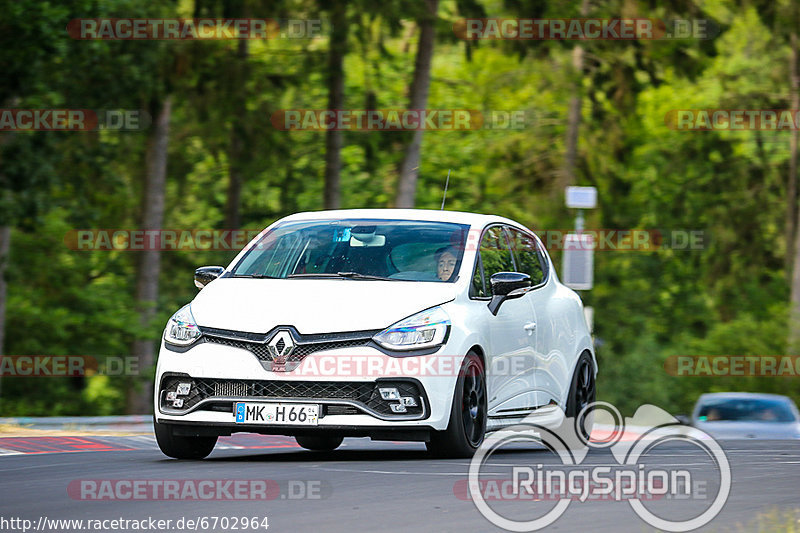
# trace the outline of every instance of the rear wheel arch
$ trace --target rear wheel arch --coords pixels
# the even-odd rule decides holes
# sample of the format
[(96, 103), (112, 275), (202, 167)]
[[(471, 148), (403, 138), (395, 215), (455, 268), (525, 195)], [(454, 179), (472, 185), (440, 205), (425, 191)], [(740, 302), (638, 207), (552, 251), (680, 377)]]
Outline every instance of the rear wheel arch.
[[(598, 370), (596, 357), (594, 353), (590, 350), (589, 349), (585, 349), (579, 354), (578, 359), (584, 355), (588, 356), (592, 362), (593, 368), (595, 375), (596, 375)], [(577, 364), (577, 360), (576, 358), (576, 362)]]
[(578, 357), (570, 379), (570, 387), (564, 410), (565, 416), (575, 419), (576, 428), (580, 428), (583, 438), (589, 440), (595, 418), (593, 412), (596, 401), (596, 368), (592, 353), (588, 350), (584, 350)]

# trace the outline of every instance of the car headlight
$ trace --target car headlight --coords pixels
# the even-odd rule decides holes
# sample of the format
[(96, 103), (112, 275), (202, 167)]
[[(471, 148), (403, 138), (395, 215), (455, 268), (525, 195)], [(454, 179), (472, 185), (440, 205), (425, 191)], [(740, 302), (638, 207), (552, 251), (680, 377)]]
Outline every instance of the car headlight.
[(451, 324), (449, 317), (443, 309), (437, 306), (421, 312), (400, 321), (374, 336), (373, 340), (385, 348), (392, 350), (413, 350), (434, 347), (442, 344), (445, 340)]
[(169, 319), (164, 336), (165, 341), (171, 344), (184, 346), (191, 344), (202, 335), (191, 312), (190, 304), (188, 304), (179, 310)]

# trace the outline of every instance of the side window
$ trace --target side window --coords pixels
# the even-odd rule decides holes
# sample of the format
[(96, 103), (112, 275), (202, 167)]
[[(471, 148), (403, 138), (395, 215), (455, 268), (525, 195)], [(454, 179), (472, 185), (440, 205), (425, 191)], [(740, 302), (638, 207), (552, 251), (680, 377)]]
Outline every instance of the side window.
[(536, 240), (521, 231), (509, 227), (509, 232), (512, 238), (512, 246), (516, 260), (517, 267), (517, 271), (530, 275), (532, 285), (535, 286), (543, 282), (545, 275), (541, 255), (538, 253)]
[(477, 295), (482, 296), (491, 296), (491, 288), (490, 279), (492, 275), (498, 272), (510, 272), (514, 271), (514, 265), (512, 255), (501, 227), (497, 226), (491, 228), (485, 232), (480, 244), (480, 261), (483, 267), (483, 291)]
[(484, 297), (487, 295), (485, 289), (480, 255), (475, 256), (477, 257), (470, 290), (470, 297)]

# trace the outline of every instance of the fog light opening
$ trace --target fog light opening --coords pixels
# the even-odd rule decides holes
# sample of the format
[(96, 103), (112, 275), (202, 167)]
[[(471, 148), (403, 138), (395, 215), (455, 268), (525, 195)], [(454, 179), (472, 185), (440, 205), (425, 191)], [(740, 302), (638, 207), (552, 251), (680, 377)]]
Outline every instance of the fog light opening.
[(401, 397), (401, 401), (402, 405), (409, 407), (417, 407), (418, 405), (416, 398), (408, 396), (403, 396), (405, 397)]
[(394, 400), (400, 400), (400, 396), (399, 391), (395, 388), (378, 388), (382, 399), (387, 401)]

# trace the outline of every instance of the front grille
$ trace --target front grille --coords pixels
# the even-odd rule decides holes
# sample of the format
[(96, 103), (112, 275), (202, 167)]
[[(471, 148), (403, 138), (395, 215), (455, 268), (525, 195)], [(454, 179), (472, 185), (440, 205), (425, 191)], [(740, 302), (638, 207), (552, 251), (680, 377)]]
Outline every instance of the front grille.
[[(202, 328), (204, 341), (231, 347), (247, 350), (254, 354), (265, 369), (290, 371), (295, 369), (305, 357), (316, 352), (365, 346), (369, 345), (375, 332), (362, 332), (326, 335), (322, 336), (303, 336), (296, 334), (292, 334), (295, 345), (294, 350), (281, 361), (276, 361), (267, 344), (272, 337), (273, 333), (262, 335), (243, 332)], [(275, 346), (278, 352), (282, 352), (286, 345), (281, 338)], [(327, 340), (319, 339), (321, 337)]]
[(267, 360), (271, 362), (272, 358), (266, 345), (265, 344), (242, 341), (219, 337), (209, 336), (207, 335), (203, 337), (207, 343), (209, 342), (242, 349), (250, 351), (255, 354), (258, 359), (262, 361)]
[(306, 356), (319, 351), (365, 346), (369, 344), (371, 339), (367, 338), (365, 339), (360, 339), (344, 341), (339, 341), (316, 343), (303, 344), (297, 345), (291, 355), (286, 360), (301, 360)]
[[(204, 400), (218, 398), (233, 398), (249, 400), (269, 399), (274, 400), (301, 400), (306, 399), (323, 404), (327, 401), (347, 400), (383, 416), (418, 416), (424, 412), (424, 401), (423, 392), (417, 382), (409, 380), (366, 382), (285, 381), (253, 380), (230, 380), (203, 378), (197, 379), (182, 375), (167, 375), (162, 380), (160, 392), (162, 410), (185, 412), (190, 410)], [(401, 396), (409, 396), (416, 399), (417, 406), (408, 406), (406, 412), (398, 414), (392, 411), (391, 404), (396, 402), (388, 401), (381, 398), (378, 388), (391, 387), (397, 388)], [(171, 402), (166, 400), (167, 392), (176, 391), (178, 383), (191, 383), (189, 395), (178, 396), (183, 400), (181, 407), (175, 408)], [(350, 414), (349, 410), (342, 410), (340, 405), (329, 414)]]
[(338, 405), (335, 404), (326, 406), (325, 413), (327, 415), (347, 415), (358, 414), (361, 412), (356, 408), (351, 406), (343, 405)]
[(247, 384), (240, 382), (220, 381), (215, 383), (214, 384), (214, 396), (220, 396), (224, 397), (233, 396), (247, 396)]

